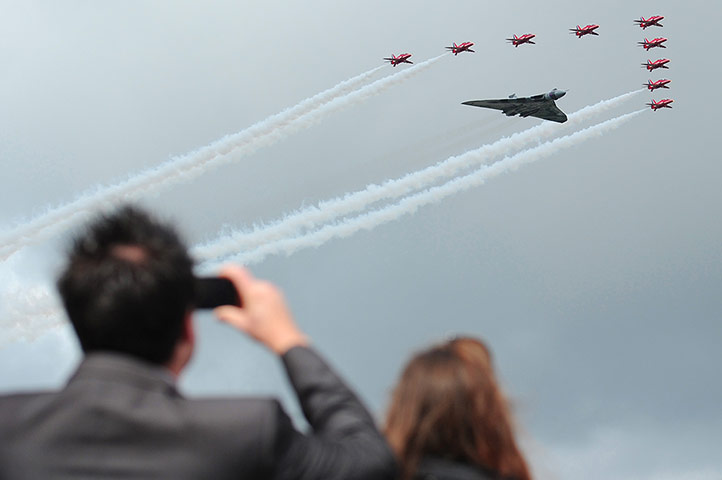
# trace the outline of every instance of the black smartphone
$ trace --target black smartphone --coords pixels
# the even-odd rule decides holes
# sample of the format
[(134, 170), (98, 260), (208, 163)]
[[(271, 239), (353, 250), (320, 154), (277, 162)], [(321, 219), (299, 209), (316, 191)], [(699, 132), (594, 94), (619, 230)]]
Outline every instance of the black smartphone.
[(229, 279), (220, 277), (196, 277), (196, 296), (195, 309), (212, 309), (224, 305), (241, 306), (241, 301), (234, 285)]

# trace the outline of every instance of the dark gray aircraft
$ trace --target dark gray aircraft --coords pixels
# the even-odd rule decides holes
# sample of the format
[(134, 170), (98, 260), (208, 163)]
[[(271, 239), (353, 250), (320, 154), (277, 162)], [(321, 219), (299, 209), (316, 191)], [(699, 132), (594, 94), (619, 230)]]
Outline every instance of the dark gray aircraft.
[(466, 101), (461, 104), (501, 110), (508, 116), (520, 115), (522, 117), (526, 117), (530, 116), (552, 121), (563, 123), (567, 121), (567, 115), (556, 106), (555, 101), (559, 99), (566, 94), (566, 91), (555, 89), (547, 93), (526, 97), (517, 98), (515, 94), (506, 99), (497, 99)]

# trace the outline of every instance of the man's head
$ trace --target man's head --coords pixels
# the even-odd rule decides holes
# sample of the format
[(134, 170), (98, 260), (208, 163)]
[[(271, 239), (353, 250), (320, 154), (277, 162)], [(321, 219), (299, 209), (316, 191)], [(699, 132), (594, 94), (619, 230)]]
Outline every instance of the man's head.
[(58, 288), (67, 312), (84, 352), (111, 351), (126, 353), (153, 363), (162, 364), (170, 360), (177, 342), (184, 333), (184, 322), (194, 302), (194, 280), (191, 260), (183, 243), (173, 228), (154, 219), (138, 208), (125, 206), (112, 214), (102, 216), (91, 223), (76, 239), (69, 253), (68, 264), (58, 280)]

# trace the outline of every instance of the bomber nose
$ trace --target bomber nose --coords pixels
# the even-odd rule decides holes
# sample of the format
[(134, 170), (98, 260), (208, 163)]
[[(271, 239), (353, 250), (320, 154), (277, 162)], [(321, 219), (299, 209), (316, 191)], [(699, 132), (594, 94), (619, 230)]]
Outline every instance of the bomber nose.
[(562, 90), (558, 90), (556, 89), (552, 92), (552, 96), (554, 100), (557, 100), (564, 96), (567, 92)]

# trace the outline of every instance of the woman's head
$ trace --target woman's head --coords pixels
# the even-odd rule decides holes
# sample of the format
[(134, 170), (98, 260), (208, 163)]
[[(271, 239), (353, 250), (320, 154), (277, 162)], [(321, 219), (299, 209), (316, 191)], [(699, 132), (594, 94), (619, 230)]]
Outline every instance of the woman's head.
[(489, 351), (481, 341), (473, 338), (457, 338), (417, 354), (408, 363), (394, 392), (386, 423), (387, 438), (401, 461), (403, 479), (412, 477), (420, 458), (427, 456), (443, 457), (476, 465), (495, 471), (503, 476), (523, 480), (530, 478), (526, 464), (515, 442), (509, 408), (496, 380)]

